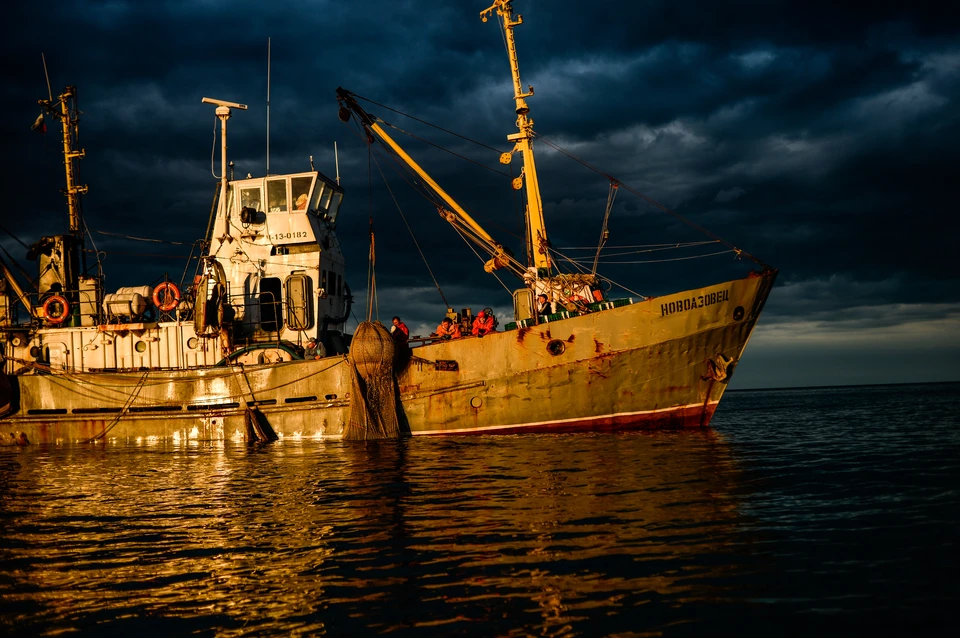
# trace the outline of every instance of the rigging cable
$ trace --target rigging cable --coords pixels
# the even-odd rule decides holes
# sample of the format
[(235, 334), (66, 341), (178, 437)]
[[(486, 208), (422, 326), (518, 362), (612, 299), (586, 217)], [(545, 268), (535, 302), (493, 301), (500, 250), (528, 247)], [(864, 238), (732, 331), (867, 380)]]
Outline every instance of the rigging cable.
[[(731, 253), (736, 253), (736, 251), (730, 249), (726, 249), (720, 251), (699, 255), (652, 260), (626, 261), (605, 261), (604, 264), (613, 265), (640, 264), (662, 263), (695, 259), (708, 257)], [(580, 263), (570, 259), (571, 263)]]
[[(369, 216), (369, 236), (370, 242), (369, 246), (368, 263), (367, 290), (367, 310), (366, 321), (371, 321), (376, 295), (375, 264), (375, 238), (373, 222), (372, 169), (372, 146), (368, 143), (368, 182)], [(377, 314), (379, 318), (379, 309), (377, 304)]]
[[(447, 210), (446, 202), (430, 187), (422, 182), (417, 174), (391, 150), (381, 143), (387, 154), (396, 166), (395, 171), (416, 191), (435, 206), (440, 211)], [(485, 217), (486, 221), (506, 235), (520, 239), (519, 236)], [(495, 250), (491, 250), (489, 242), (476, 235), (473, 241), (485, 247), (491, 255), (497, 254)], [(474, 216), (481, 217), (477, 213), (470, 211)], [(475, 235), (474, 230), (470, 229), (471, 234)]]
[(3, 252), (8, 258), (11, 262), (19, 271), (24, 280), (33, 284), (33, 282), (31, 278), (9, 252), (0, 243), (0, 248)]
[(537, 138), (555, 150), (578, 162), (585, 167), (613, 181), (617, 181), (622, 187), (650, 204), (675, 218), (694, 229), (726, 245), (739, 256), (745, 256), (763, 267), (770, 267), (753, 255), (737, 247), (731, 243), (699, 225), (687, 219), (675, 211), (644, 194), (624, 184), (615, 178), (572, 154), (548, 139), (537, 135)]
[(221, 180), (221, 177), (217, 177), (215, 171), (216, 155), (217, 141), (218, 119), (216, 115), (214, 118), (213, 139), (211, 154), (211, 175), (217, 180)]
[[(611, 286), (615, 286), (632, 294), (636, 295), (642, 299), (648, 299), (649, 297), (633, 290), (605, 276), (599, 274), (593, 273), (596, 278), (602, 281), (607, 281)], [(554, 249), (554, 252), (568, 262), (575, 268), (579, 269), (581, 272), (585, 272), (586, 270), (578, 261), (569, 257), (558, 250)]]
[[(101, 252), (98, 248), (84, 217), (81, 214), (80, 219), (85, 236), (88, 237), (93, 248), (93, 251), (96, 256), (97, 274), (97, 280), (98, 278), (102, 283), (105, 279), (103, 271), (103, 260), (101, 257)], [(84, 264), (84, 271), (86, 274), (86, 267)], [(88, 252), (84, 247), (83, 252)]]
[(385, 125), (392, 129), (435, 148), (495, 173), (507, 177), (511, 176), (507, 173), (476, 161), (416, 135), (387, 122), (380, 120)]
[[(476, 250), (474, 246), (469, 239), (461, 229), (453, 226), (454, 230), (460, 235), (464, 242), (481, 262), (481, 263), (485, 263), (484, 259)], [(512, 297), (512, 292), (508, 286), (502, 281), (496, 271), (491, 272), (491, 273)]]
[(0, 225), (0, 230), (3, 230), (5, 232), (25, 249), (29, 250), (29, 247), (14, 234), (1, 224)]
[(610, 188), (608, 192), (608, 198), (599, 241), (594, 260), (591, 274), (596, 275), (597, 268), (601, 251), (609, 237), (608, 222), (616, 196), (618, 191), (619, 183), (614, 180), (610, 181)]
[[(716, 239), (694, 242), (677, 242), (654, 244), (626, 245), (620, 246), (614, 246), (610, 249), (625, 249), (632, 248), (645, 249), (624, 253), (614, 253), (617, 254), (633, 254), (661, 250), (685, 248), (710, 244), (719, 243)], [(595, 250), (595, 247), (590, 246), (586, 247), (576, 246), (562, 247), (559, 250)]]
[[(446, 210), (445, 203), (433, 189), (424, 184), (410, 167), (406, 163), (402, 162), (397, 154), (386, 149), (388, 158), (392, 159), (395, 166), (395, 170), (401, 178), (409, 184), (413, 190), (417, 191), (428, 201), (436, 207), (439, 211)], [(492, 255), (497, 253), (488, 247), (488, 242), (477, 235), (473, 240), (486, 248)], [(514, 237), (514, 233), (510, 232), (495, 224), (501, 231)]]
[[(386, 152), (393, 160), (395, 164), (399, 166), (402, 170), (396, 169), (399, 174), (408, 176), (403, 178), (408, 183), (423, 196), (432, 203), (442, 212), (446, 208), (440, 200), (439, 194), (435, 192), (421, 181), (418, 177), (411, 177), (411, 174), (415, 173), (411, 167), (402, 162), (397, 153), (388, 148), (385, 142), (374, 137), (366, 127), (359, 122), (357, 117), (354, 117), (353, 120), (358, 129), (358, 133), (363, 130), (365, 140), (369, 150), (368, 152), (372, 152), (373, 144), (374, 141), (379, 142), (380, 146), (384, 148)], [(487, 241), (479, 236), (472, 240), (483, 246), (493, 256), (498, 256), (507, 257), (512, 266), (515, 270), (515, 274), (521, 277), (521, 273), (525, 267), (517, 261), (509, 252), (504, 252), (499, 245), (493, 246)], [(387, 123), (377, 116), (376, 120), (386, 126), (393, 128), (397, 130), (401, 130)], [(502, 229), (499, 225), (495, 225), (506, 233), (515, 237), (515, 233)], [(457, 135), (457, 136), (479, 145), (486, 146), (467, 138)], [(462, 157), (453, 152), (447, 151), (456, 156)], [(509, 177), (507, 173), (502, 173), (504, 176)], [(489, 147), (485, 147), (491, 150), (496, 150)], [(463, 229), (457, 229), (460, 233)], [(383, 107), (393, 111), (388, 107)], [(433, 127), (443, 130), (438, 127)], [(443, 150), (442, 147), (437, 147)], [(499, 173), (499, 171), (493, 171)]]
[(377, 161), (376, 165), (386, 187), (414, 243), (417, 248), (426, 267), (447, 309), (451, 307), (444, 294), (437, 279), (432, 270), (419, 243), (416, 238), (411, 227), (406, 218), (378, 162)]
[[(505, 154), (499, 150), (486, 144), (452, 131), (365, 97), (352, 93), (354, 98), (359, 99), (448, 134), (490, 151), (494, 152), (501, 156)], [(509, 173), (492, 168), (425, 139), (387, 122), (380, 117), (375, 118), (385, 126), (425, 143), (447, 153), (495, 173), (509, 178), (512, 183), (514, 180), (512, 162)], [(488, 218), (484, 218), (487, 222), (492, 224), (501, 231), (517, 239), (523, 239), (526, 235), (526, 230), (519, 234), (504, 228), (493, 222)], [(522, 206), (517, 208), (519, 213), (522, 217)], [(479, 217), (477, 213), (470, 211), (473, 215)], [(516, 192), (513, 198), (516, 202)]]
[[(202, 253), (204, 240), (196, 240), (191, 248), (191, 252), (185, 264), (185, 266), (179, 282), (179, 287), (181, 291), (185, 290), (184, 283), (191, 260), (199, 258), (194, 257), (194, 251), (198, 249)], [(195, 275), (200, 266), (199, 262), (195, 271)]]
[[(104, 231), (97, 230), (89, 231), (87, 232), (94, 232), (99, 234), (137, 241), (175, 245), (193, 246), (193, 244), (184, 242), (146, 238), (132, 236)], [(96, 246), (93, 247), (96, 251)]]
[[(439, 208), (445, 208), (445, 202), (428, 186), (423, 183), (415, 172), (403, 161), (399, 158), (397, 154), (378, 138), (373, 138), (386, 155), (392, 158), (394, 162), (399, 168), (395, 168), (396, 172), (416, 191), (420, 193), (423, 197)], [(518, 239), (522, 239), (520, 235), (503, 227), (487, 217), (479, 214), (474, 211), (468, 211), (476, 217), (481, 218), (490, 225), (496, 228), (504, 234)], [(476, 164), (512, 180), (512, 168), (510, 174), (494, 170), (442, 147), (435, 145), (438, 149), (470, 162)], [(386, 122), (378, 117), (377, 121), (383, 125), (405, 133), (412, 137), (416, 137)], [(369, 132), (361, 137), (367, 140), (367, 145), (370, 146), (370, 137)], [(473, 143), (489, 148), (478, 142), (464, 138)], [(361, 127), (358, 123), (356, 128), (360, 129)], [(407, 178), (402, 176), (407, 174)]]
[[(398, 114), (459, 138), (482, 147), (501, 155), (502, 151), (462, 135), (413, 116), (385, 105), (351, 92), (353, 97), (370, 103)], [(376, 119), (383, 121), (380, 117)]]

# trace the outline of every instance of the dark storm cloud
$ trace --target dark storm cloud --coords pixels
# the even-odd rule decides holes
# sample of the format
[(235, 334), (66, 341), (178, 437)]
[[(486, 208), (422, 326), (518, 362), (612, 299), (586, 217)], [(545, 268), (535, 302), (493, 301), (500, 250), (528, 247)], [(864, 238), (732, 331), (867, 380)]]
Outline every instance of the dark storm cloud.
[[(919, 317), (956, 322), (960, 281), (956, 260), (956, 167), (960, 158), (960, 20), (957, 8), (936, 3), (734, 2), (599, 2), (515, 1), (525, 23), (516, 32), (523, 83), (537, 89), (529, 101), (539, 135), (782, 270), (763, 323), (848, 332), (851, 309), (863, 315), (863, 329), (876, 329), (868, 315), (911, 327)], [(250, 104), (230, 121), (230, 153), (239, 173), (263, 174), (265, 163), (266, 39), (271, 38), (270, 172), (304, 170), (312, 154), (319, 169), (334, 175), (333, 141), (339, 142), (341, 172), (348, 195), (338, 228), (357, 291), (362, 288), (371, 200), (377, 232), (379, 299), (414, 325), (433, 328), (444, 304), (393, 201), (395, 197), (449, 302), (454, 308), (492, 306), (509, 315), (511, 297), (427, 204), (384, 162), (392, 191), (366, 182), (370, 165), (361, 137), (336, 119), (335, 87), (340, 86), (498, 149), (491, 151), (429, 129), (381, 106), (368, 110), (404, 130), (430, 138), (500, 173), (479, 168), (398, 133), (418, 160), (494, 234), (519, 254), (522, 225), (510, 180), (518, 169), (497, 164), (514, 122), (511, 81), (498, 26), (478, 20), (486, 2), (405, 3), (392, 1), (271, 3), (211, 0), (203, 2), (56, 2), (39, 20), (35, 6), (20, 2), (6, 12), (13, 27), (4, 39), (3, 132), (7, 144), (5, 226), (29, 242), (64, 223), (56, 130), (40, 139), (28, 130), (46, 90), (39, 53), (46, 53), (55, 92), (65, 84), (77, 84), (84, 112), (82, 180), (91, 186), (84, 208), (90, 228), (186, 242), (200, 237), (206, 225), (219, 156), (212, 160), (214, 117), (202, 95)], [(591, 260), (592, 253), (573, 248), (596, 246), (608, 195), (608, 180), (541, 143), (538, 164), (551, 240), (567, 254)], [(742, 275), (751, 264), (727, 254), (700, 260), (662, 262), (654, 252), (614, 258), (604, 272), (634, 292), (657, 294)], [(610, 220), (612, 246), (693, 241), (704, 237), (621, 189)], [(182, 268), (182, 261), (112, 256), (120, 271), (108, 285), (126, 285)], [(97, 248), (120, 246), (117, 240), (100, 236)], [(6, 236), (0, 242), (15, 255), (23, 251)], [(170, 245), (168, 254), (179, 257), (189, 249)]]

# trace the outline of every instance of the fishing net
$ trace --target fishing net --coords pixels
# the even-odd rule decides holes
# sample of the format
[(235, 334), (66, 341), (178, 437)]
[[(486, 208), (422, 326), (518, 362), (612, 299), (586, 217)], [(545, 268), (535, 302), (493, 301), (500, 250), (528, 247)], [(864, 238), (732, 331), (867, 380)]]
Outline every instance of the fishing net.
[(262, 414), (257, 407), (254, 406), (245, 408), (245, 422), (247, 441), (271, 442), (279, 439), (277, 435), (263, 413)]
[(393, 374), (395, 345), (390, 333), (380, 322), (363, 322), (358, 325), (351, 342), (349, 358), (352, 383), (350, 414), (343, 435), (343, 440), (357, 440), (398, 438), (400, 430), (396, 401), (395, 382)]

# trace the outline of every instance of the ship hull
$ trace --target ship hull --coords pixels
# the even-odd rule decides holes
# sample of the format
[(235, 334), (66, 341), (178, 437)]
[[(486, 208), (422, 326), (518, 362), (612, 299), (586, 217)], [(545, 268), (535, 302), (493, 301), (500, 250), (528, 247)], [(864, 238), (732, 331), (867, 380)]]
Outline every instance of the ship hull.
[[(755, 326), (777, 273), (769, 270), (763, 274), (519, 329), (413, 347), (410, 358), (396, 374), (401, 431), (416, 436), (707, 427)], [(330, 357), (322, 360), (170, 371), (152, 370), (117, 373), (72, 373), (10, 376), (6, 416), (0, 416), (2, 438), (5, 443), (70, 444), (86, 442), (119, 442), (245, 440), (264, 436), (250, 425), (258, 420), (280, 439), (339, 439), (350, 416), (351, 368), (349, 357)]]

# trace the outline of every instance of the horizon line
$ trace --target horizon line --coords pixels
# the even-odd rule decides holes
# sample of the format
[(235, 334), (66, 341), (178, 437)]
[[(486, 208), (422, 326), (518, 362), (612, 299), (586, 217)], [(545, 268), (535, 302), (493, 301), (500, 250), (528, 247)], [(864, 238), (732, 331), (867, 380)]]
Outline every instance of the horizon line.
[(786, 386), (755, 388), (728, 388), (725, 392), (744, 392), (765, 391), (788, 390), (811, 389), (845, 388), (862, 387), (891, 386), (922, 385), (947, 384), (953, 384), (960, 383), (960, 379), (956, 380), (944, 381), (893, 382), (891, 383), (871, 383), (849, 384), (825, 385), (801, 386)]

